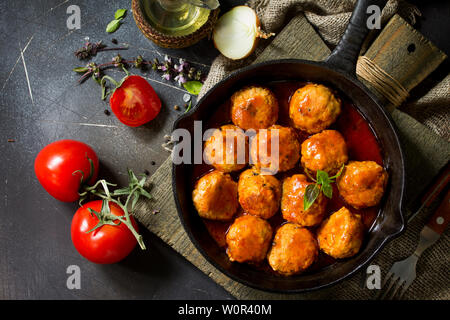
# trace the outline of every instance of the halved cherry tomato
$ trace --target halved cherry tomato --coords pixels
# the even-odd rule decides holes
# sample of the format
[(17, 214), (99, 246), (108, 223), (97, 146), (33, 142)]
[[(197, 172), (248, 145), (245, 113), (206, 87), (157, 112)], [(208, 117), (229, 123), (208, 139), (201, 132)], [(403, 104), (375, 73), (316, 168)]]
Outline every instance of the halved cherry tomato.
[(40, 183), (49, 194), (60, 201), (69, 202), (77, 201), (79, 198), (79, 191), (82, 178), (84, 183), (91, 184), (95, 183), (97, 177), (99, 164), (98, 157), (92, 148), (85, 143), (73, 140), (61, 140), (52, 143), (43, 148), (36, 157), (34, 165), (36, 175)]
[(136, 75), (132, 75), (125, 78), (121, 85), (116, 89), (110, 99), (110, 105), (113, 112), (122, 123), (128, 126), (135, 127), (143, 125), (156, 117), (160, 111), (161, 107), (161, 101), (152, 87), (144, 78)]
[[(87, 232), (95, 227), (99, 221), (96, 215), (89, 212), (88, 207), (100, 213), (102, 206), (102, 200), (95, 200), (85, 204), (77, 210), (72, 220), (71, 231), (72, 241), (77, 251), (84, 257), (92, 262), (102, 264), (109, 264), (118, 262), (127, 256), (133, 249), (136, 245), (137, 241), (128, 227), (123, 223), (116, 225), (110, 225), (106, 224), (88, 233)], [(119, 206), (111, 202), (109, 203), (111, 214), (117, 216), (121, 216), (125, 214)], [(132, 216), (130, 216), (131, 223), (136, 231), (138, 231), (138, 227), (136, 222)], [(118, 220), (113, 221), (118, 223)]]

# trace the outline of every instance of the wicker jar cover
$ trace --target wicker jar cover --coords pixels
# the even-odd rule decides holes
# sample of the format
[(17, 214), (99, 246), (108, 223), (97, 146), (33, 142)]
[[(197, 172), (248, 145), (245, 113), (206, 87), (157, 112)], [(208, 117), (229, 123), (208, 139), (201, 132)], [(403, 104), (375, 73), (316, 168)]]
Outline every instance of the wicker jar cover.
[(171, 36), (160, 32), (151, 26), (145, 18), (141, 8), (139, 0), (132, 0), (132, 6), (133, 16), (137, 26), (145, 36), (159, 46), (165, 48), (184, 48), (193, 45), (211, 33), (219, 15), (219, 9), (213, 10), (210, 13), (207, 22), (194, 32), (190, 34), (182, 36)]

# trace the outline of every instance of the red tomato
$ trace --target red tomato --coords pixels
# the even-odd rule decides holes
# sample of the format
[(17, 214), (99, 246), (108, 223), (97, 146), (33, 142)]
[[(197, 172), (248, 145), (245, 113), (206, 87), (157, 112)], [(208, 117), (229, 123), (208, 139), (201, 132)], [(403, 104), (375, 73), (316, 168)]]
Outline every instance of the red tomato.
[(83, 176), (84, 182), (88, 178), (91, 172), (91, 165), (89, 159), (93, 161), (93, 169), (92, 176), (87, 183), (91, 184), (95, 183), (97, 177), (99, 164), (98, 157), (92, 148), (86, 144), (75, 140), (61, 140), (52, 143), (43, 148), (36, 157), (34, 166), (36, 175), (40, 183), (49, 194), (60, 201), (69, 202), (77, 201), (80, 198), (78, 193), (80, 188), (81, 179)]
[(135, 127), (143, 125), (156, 117), (160, 111), (161, 107), (161, 101), (152, 87), (144, 78), (136, 75), (132, 75), (127, 77), (120, 86), (114, 92), (110, 99), (110, 105), (113, 112), (122, 123), (128, 126)]
[[(74, 246), (81, 255), (92, 262), (102, 264), (108, 264), (115, 263), (123, 259), (133, 250), (137, 243), (136, 239), (126, 225), (123, 222), (116, 226), (110, 225), (104, 225), (89, 233), (85, 233), (97, 225), (98, 219), (96, 215), (89, 212), (88, 207), (98, 212), (101, 212), (102, 200), (97, 200), (86, 203), (78, 209), (73, 218), (71, 228), (71, 235)], [(116, 204), (110, 202), (110, 209), (112, 214), (119, 216), (125, 215), (123, 210)], [(138, 231), (138, 226), (133, 217), (130, 217), (133, 227)]]

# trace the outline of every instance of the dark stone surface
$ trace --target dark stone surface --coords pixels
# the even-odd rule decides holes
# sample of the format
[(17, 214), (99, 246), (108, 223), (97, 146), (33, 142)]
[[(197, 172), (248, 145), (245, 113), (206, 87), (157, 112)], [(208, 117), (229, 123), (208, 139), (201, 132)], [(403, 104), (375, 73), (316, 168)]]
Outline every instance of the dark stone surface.
[[(182, 98), (185, 92), (174, 84), (169, 85), (153, 72), (144, 73), (163, 101), (162, 113), (149, 124), (139, 128), (124, 127), (113, 115), (104, 114), (109, 104), (100, 99), (100, 88), (90, 80), (81, 85), (77, 84), (78, 75), (70, 70), (81, 64), (72, 53), (82, 45), (86, 36), (92, 41), (104, 40), (111, 47), (113, 38), (132, 47), (128, 50), (120, 52), (123, 57), (134, 57), (141, 53), (145, 58), (162, 57), (166, 53), (175, 57), (183, 57), (206, 72), (217, 52), (210, 41), (205, 40), (194, 46), (183, 50), (161, 49), (146, 39), (137, 29), (130, 11), (119, 30), (111, 35), (104, 32), (106, 25), (113, 17), (117, 8), (130, 8), (131, 0), (95, 0), (74, 1), (54, 0), (0, 1), (0, 137), (0, 173), (0, 299), (232, 299), (230, 295), (152, 234), (140, 227), (148, 248), (145, 252), (137, 249), (122, 262), (112, 265), (96, 265), (82, 258), (73, 247), (70, 237), (70, 222), (78, 204), (61, 203), (47, 194), (35, 178), (33, 164), (36, 154), (47, 144), (59, 139), (70, 138), (86, 142), (95, 149), (101, 161), (101, 176), (123, 185), (126, 181), (126, 167), (138, 172), (154, 172), (168, 155), (161, 147), (165, 134), (169, 134), (172, 123), (184, 110), (175, 111), (173, 105), (183, 105)], [(442, 1), (429, 1), (422, 3), (417, 2), (424, 15), (418, 28), (448, 54), (450, 50), (448, 40), (450, 3)], [(67, 8), (72, 3), (81, 7), (81, 30), (69, 31), (66, 26)], [(81, 270), (81, 290), (69, 290), (66, 286), (68, 265), (78, 265)], [(112, 58), (113, 52), (98, 53), (92, 61), (101, 63)], [(244, 1), (222, 1), (223, 11), (233, 5)], [(118, 79), (124, 74), (118, 71), (107, 72)]]

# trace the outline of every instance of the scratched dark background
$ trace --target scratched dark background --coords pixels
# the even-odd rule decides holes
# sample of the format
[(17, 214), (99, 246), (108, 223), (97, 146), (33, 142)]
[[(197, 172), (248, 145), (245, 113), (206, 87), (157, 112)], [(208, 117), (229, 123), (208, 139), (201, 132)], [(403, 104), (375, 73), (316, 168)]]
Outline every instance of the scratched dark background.
[[(139, 128), (130, 128), (121, 124), (114, 115), (106, 116), (104, 110), (110, 106), (101, 100), (100, 87), (90, 80), (81, 85), (76, 84), (79, 76), (70, 70), (81, 64), (72, 53), (82, 45), (86, 36), (92, 41), (102, 40), (111, 47), (113, 38), (130, 46), (129, 50), (120, 52), (125, 59), (140, 54), (148, 59), (156, 57), (162, 60), (165, 53), (175, 57), (185, 57), (193, 66), (207, 71), (217, 52), (210, 41), (205, 40), (194, 46), (181, 50), (161, 49), (146, 39), (137, 28), (130, 11), (119, 30), (111, 35), (105, 32), (106, 24), (113, 19), (115, 9), (131, 7), (131, 0), (86, 0), (82, 1), (46, 0), (0, 0), (0, 272), (0, 299), (233, 299), (228, 293), (152, 234), (141, 228), (148, 249), (144, 251), (136, 249), (122, 262), (112, 265), (96, 265), (82, 258), (73, 247), (70, 237), (71, 219), (78, 205), (58, 202), (46, 193), (35, 178), (33, 166), (35, 156), (45, 145), (56, 140), (68, 138), (84, 141), (93, 147), (101, 160), (101, 176), (122, 184), (126, 182), (126, 167), (138, 172), (154, 172), (168, 155), (161, 146), (174, 121), (184, 110), (173, 110), (174, 104), (183, 105), (182, 98), (186, 92), (175, 84), (164, 82), (157, 73), (132, 71), (147, 78), (163, 101), (163, 108), (159, 116), (149, 124)], [(423, 15), (416, 27), (449, 56), (450, 1), (430, 1), (422, 2), (412, 1), (417, 4)], [(81, 12), (81, 30), (67, 30), (67, 7), (72, 4), (80, 5)], [(66, 286), (68, 265), (78, 265), (81, 270), (81, 290), (69, 290)], [(112, 58), (114, 52), (101, 52), (92, 61), (102, 63)], [(221, 1), (223, 12), (232, 7), (245, 1)], [(118, 80), (123, 74), (118, 71), (109, 71)]]

